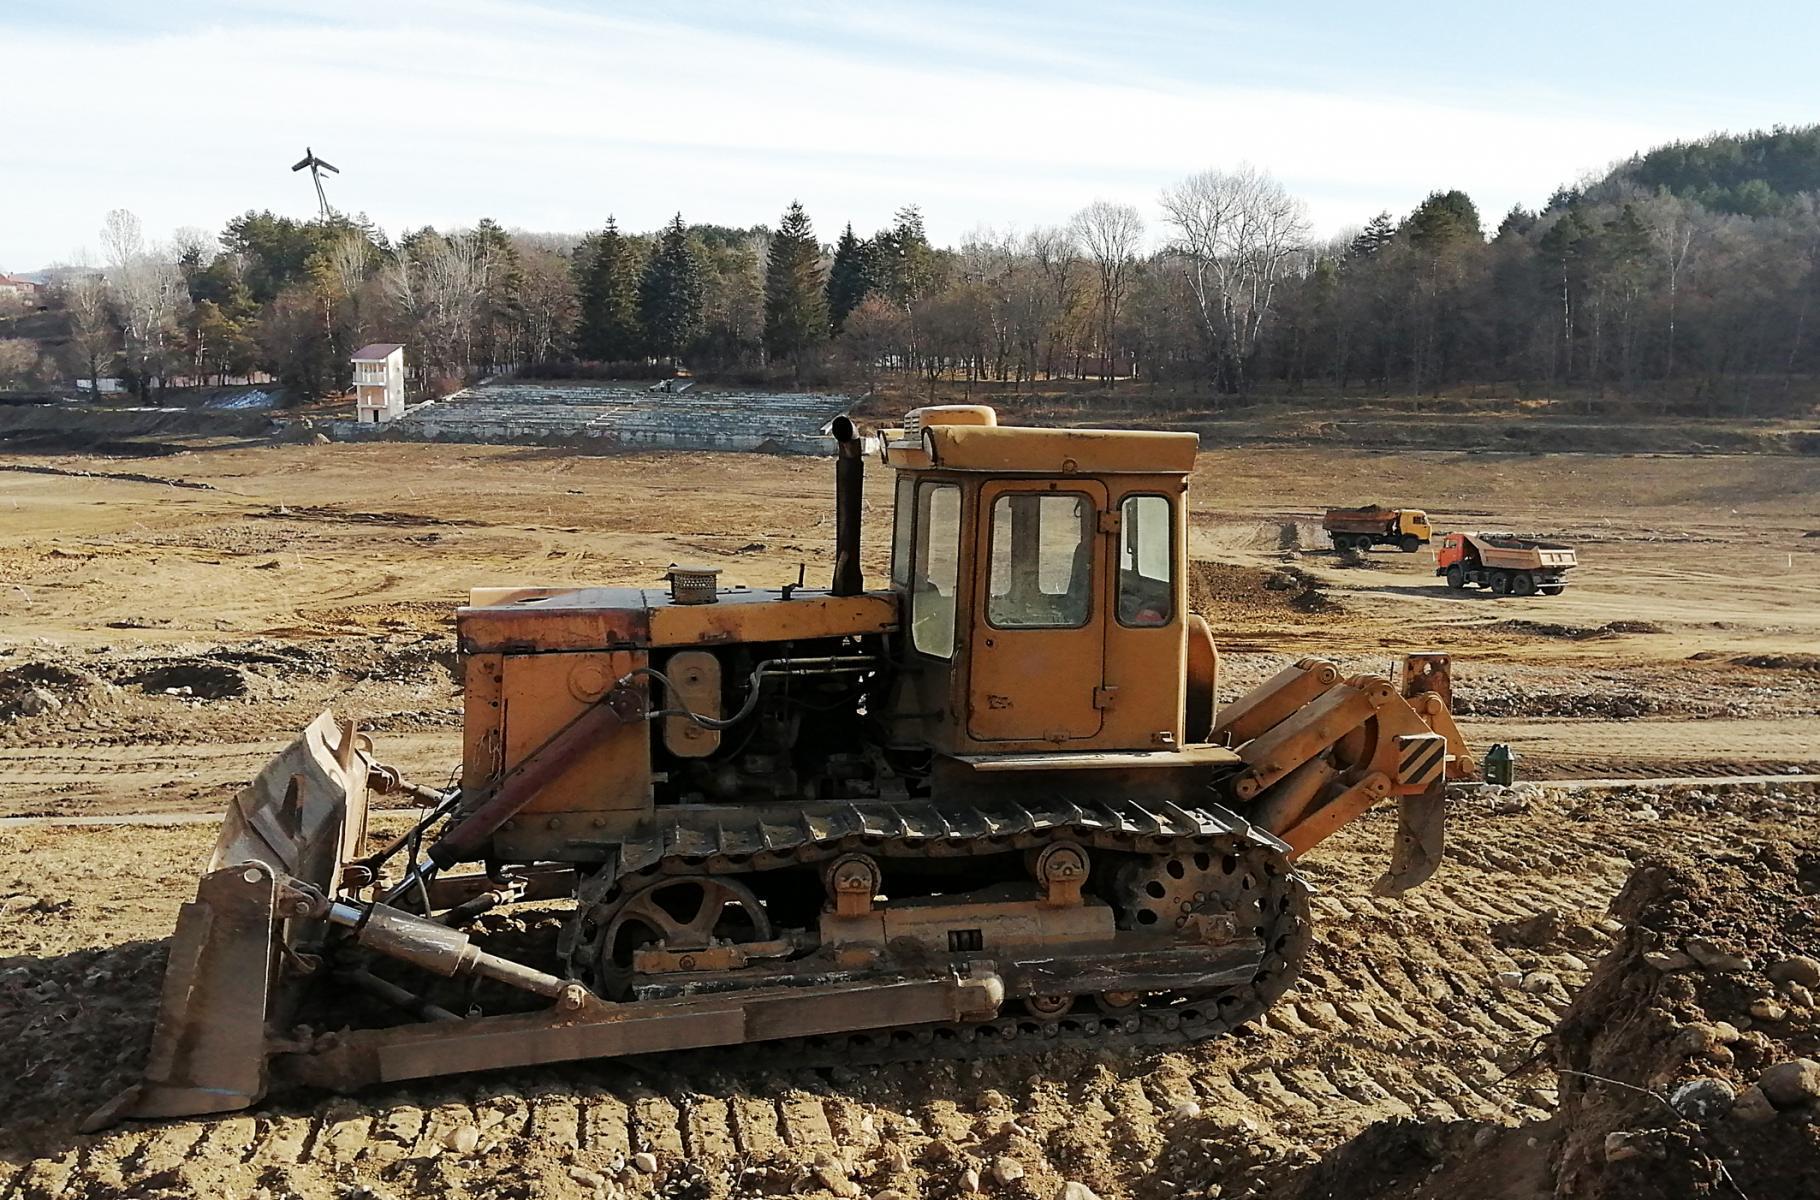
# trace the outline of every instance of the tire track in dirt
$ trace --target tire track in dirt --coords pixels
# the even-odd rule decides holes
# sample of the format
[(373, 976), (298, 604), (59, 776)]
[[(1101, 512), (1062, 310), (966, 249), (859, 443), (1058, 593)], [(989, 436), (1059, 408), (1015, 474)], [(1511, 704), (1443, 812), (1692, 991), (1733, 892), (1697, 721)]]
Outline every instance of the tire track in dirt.
[[(300, 1196), (621, 1197), (859, 1196), (890, 1189), (923, 1200), (960, 1196), (977, 1176), (988, 1193), (1051, 1196), (1065, 1179), (1086, 1183), (1107, 1200), (1146, 1200), (1179, 1194), (1184, 1179), (1218, 1180), (1224, 1197), (1251, 1196), (1376, 1120), (1399, 1116), (1515, 1123), (1546, 1118), (1556, 1104), (1551, 1078), (1506, 1079), (1550, 1030), (1610, 938), (1604, 910), (1636, 859), (1669, 838), (1695, 848), (1763, 839), (1781, 826), (1815, 828), (1813, 788), (1778, 801), (1750, 793), (1716, 800), (1697, 789), (1651, 794), (1553, 792), (1522, 802), (1464, 799), (1456, 805), (1454, 841), (1462, 850), (1429, 886), (1397, 899), (1370, 895), (1391, 822), (1374, 818), (1342, 834), (1334, 851), (1311, 863), (1319, 938), (1300, 984), (1260, 1021), (1231, 1039), (1125, 1056), (1072, 1049), (1025, 1057), (849, 1069), (668, 1069), (660, 1062), (581, 1064), (383, 1090), (358, 1097), (272, 1104), (255, 1113), (127, 1128), (97, 1137), (50, 1136), (37, 1158), (0, 1169), (7, 1198), (245, 1195)], [(1556, 932), (1524, 941), (1529, 925)]]

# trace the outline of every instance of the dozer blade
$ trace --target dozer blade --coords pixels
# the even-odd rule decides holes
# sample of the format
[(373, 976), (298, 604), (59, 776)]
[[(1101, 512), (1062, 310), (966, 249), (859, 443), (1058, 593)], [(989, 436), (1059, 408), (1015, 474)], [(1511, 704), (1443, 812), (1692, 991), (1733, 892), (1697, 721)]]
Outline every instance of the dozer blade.
[(279, 918), (278, 877), (280, 873), (332, 894), (342, 864), (365, 836), (368, 760), (351, 725), (341, 726), (325, 711), (238, 796), (229, 809), (195, 900), (182, 908), (167, 965), (161, 1003), (143, 1081), (125, 1090), (87, 1120), (84, 1129), (99, 1129), (127, 1117), (158, 1118), (230, 1111), (255, 1103), (266, 1091), (267, 1019), (289, 1009), (291, 964), (300, 961), (293, 947), (308, 946), (322, 931), (318, 922)]
[(1440, 866), (1445, 851), (1445, 800), (1443, 787), (1436, 786), (1425, 792), (1399, 797), (1397, 833), (1393, 844), (1391, 865), (1374, 887), (1375, 894), (1387, 896), (1399, 895), (1427, 881)]

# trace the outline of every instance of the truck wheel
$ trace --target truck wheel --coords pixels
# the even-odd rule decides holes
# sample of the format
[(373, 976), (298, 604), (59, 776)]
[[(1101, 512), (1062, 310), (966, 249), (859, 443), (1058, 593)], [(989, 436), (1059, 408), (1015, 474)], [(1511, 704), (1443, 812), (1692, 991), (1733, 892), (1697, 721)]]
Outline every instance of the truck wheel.
[(1446, 573), (1446, 581), (1449, 588), (1455, 590), (1462, 590), (1466, 585), (1466, 579), (1465, 572), (1461, 565), (1457, 563), (1448, 567)]
[(1539, 587), (1540, 593), (1546, 596), (1559, 596), (1564, 590), (1564, 585), (1560, 584), (1544, 584)]
[(1508, 595), (1511, 587), (1511, 582), (1509, 574), (1503, 571), (1494, 571), (1489, 578), (1489, 588), (1496, 595)]
[(1528, 597), (1535, 593), (1537, 586), (1533, 575), (1527, 572), (1520, 572), (1513, 575), (1511, 579), (1511, 593), (1520, 597)]
[(1399, 549), (1405, 553), (1417, 553), (1421, 546), (1421, 541), (1413, 535), (1406, 534), (1399, 539)]

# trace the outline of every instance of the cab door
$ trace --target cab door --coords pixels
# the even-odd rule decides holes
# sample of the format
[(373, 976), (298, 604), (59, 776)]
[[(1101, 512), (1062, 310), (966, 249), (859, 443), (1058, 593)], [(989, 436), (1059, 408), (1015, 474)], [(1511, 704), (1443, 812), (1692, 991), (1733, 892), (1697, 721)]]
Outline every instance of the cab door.
[(968, 732), (976, 740), (1058, 744), (1097, 736), (1103, 722), (1104, 634), (1108, 538), (1100, 534), (1107, 490), (1095, 481), (1071, 480), (1001, 480), (983, 485), (980, 498), (968, 695)]

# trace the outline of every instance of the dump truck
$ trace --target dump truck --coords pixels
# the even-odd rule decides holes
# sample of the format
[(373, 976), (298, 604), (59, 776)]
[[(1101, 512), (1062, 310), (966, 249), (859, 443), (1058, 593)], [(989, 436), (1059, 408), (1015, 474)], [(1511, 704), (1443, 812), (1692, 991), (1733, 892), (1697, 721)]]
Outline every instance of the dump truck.
[(1414, 509), (1394, 509), (1373, 505), (1354, 508), (1328, 508), (1323, 516), (1322, 527), (1329, 535), (1335, 549), (1363, 551), (1375, 545), (1391, 545), (1406, 553), (1415, 553), (1431, 542), (1432, 530), (1426, 512)]
[(1565, 573), (1578, 564), (1575, 549), (1558, 543), (1504, 534), (1460, 532), (1445, 534), (1436, 549), (1435, 575), (1444, 577), (1448, 586), (1456, 591), (1471, 585), (1484, 586), (1497, 595), (1529, 596), (1538, 593), (1551, 596), (1561, 594), (1566, 588)]
[[(1257, 1017), (1292, 985), (1311, 941), (1311, 903), (1297, 860), (1377, 803), (1396, 802), (1398, 819), (1381, 891), (1395, 893), (1426, 880), (1443, 857), (1445, 784), (1476, 769), (1453, 719), (1448, 655), (1410, 652), (1385, 675), (1343, 673), (1333, 662), (1306, 658), (1217, 709), (1220, 664), (1209, 624), (1188, 608), (1188, 481), (1198, 447), (1194, 434), (1002, 427), (989, 407), (930, 406), (873, 439), (837, 419), (833, 571), (829, 587), (725, 588), (712, 569), (672, 568), (666, 586), (481, 587), (454, 616), (465, 683), (461, 763), (446, 789), (413, 784), (382, 763), (355, 721), (323, 713), (233, 801), (194, 900), (180, 912), (145, 1076), (88, 1122), (233, 1111), (281, 1087), (349, 1091), (376, 1083), (586, 1058), (711, 1049), (800, 1063), (967, 1057), (1057, 1046), (1144, 1046), (1218, 1036)], [(874, 452), (894, 475), (889, 579), (869, 589), (859, 569), (864, 465)], [(391, 838), (368, 837), (369, 805), (387, 795), (419, 809)]]

